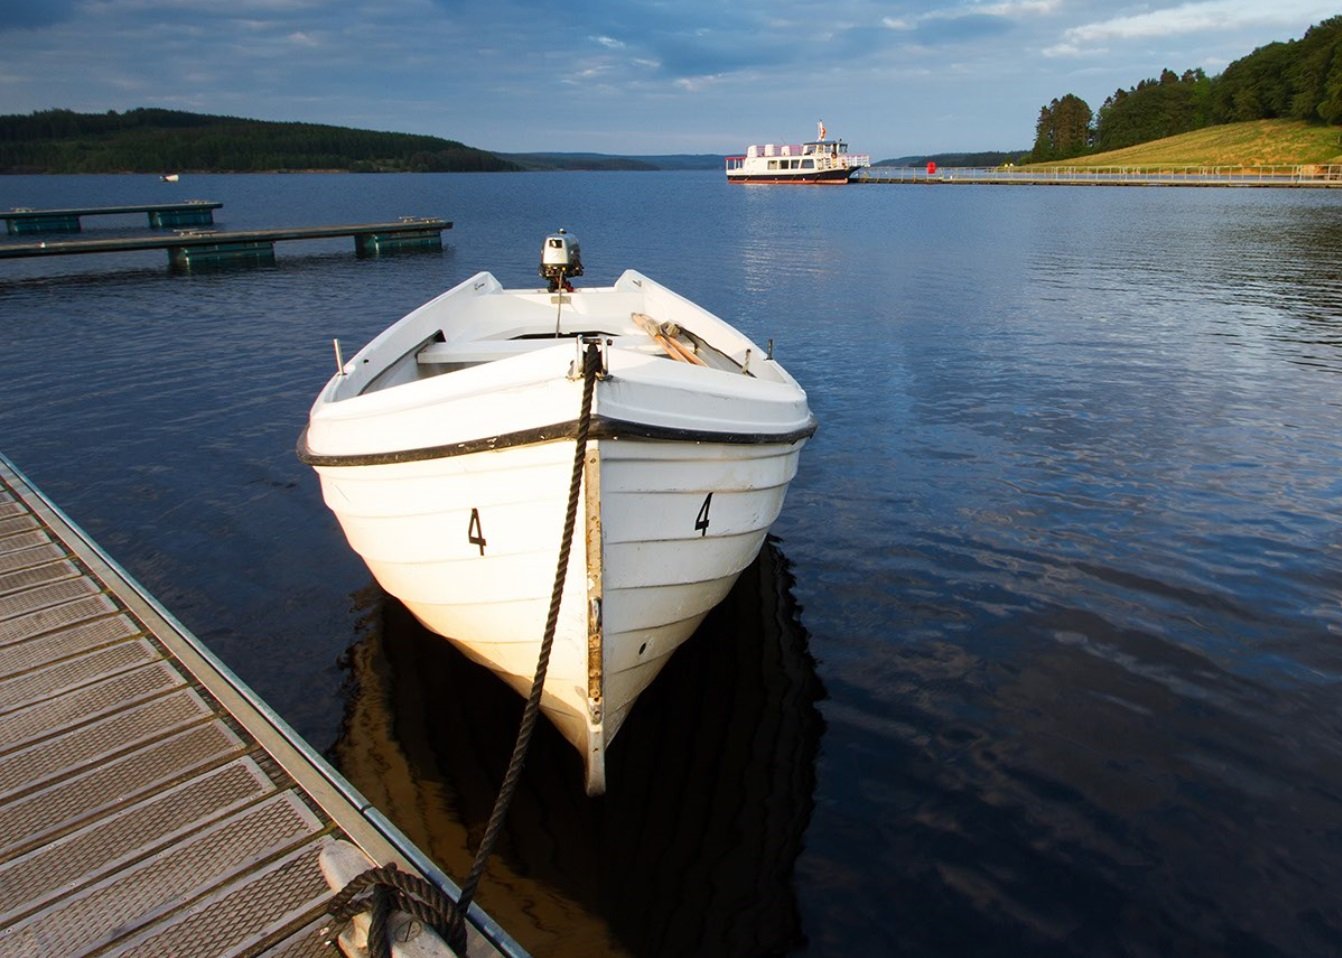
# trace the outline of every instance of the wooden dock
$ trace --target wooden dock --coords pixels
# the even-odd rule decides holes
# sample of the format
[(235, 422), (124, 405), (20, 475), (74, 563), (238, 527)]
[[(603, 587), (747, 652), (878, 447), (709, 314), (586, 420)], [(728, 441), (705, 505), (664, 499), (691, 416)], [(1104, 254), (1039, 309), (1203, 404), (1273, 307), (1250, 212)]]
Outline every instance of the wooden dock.
[(0, 214), (0, 218), (5, 220), (9, 234), (26, 234), (52, 232), (81, 232), (82, 218), (86, 216), (147, 213), (149, 227), (162, 228), (207, 225), (213, 222), (212, 211), (223, 206), (222, 201), (190, 200), (185, 202), (152, 204), (41, 210), (18, 208)]
[(453, 223), (441, 219), (407, 217), (393, 222), (353, 225), (339, 225), (234, 231), (182, 230), (172, 234), (58, 241), (0, 244), (0, 259), (26, 257), (122, 252), (158, 249), (167, 250), (171, 265), (181, 268), (225, 262), (273, 262), (273, 244), (280, 241), (308, 240), (338, 237), (354, 237), (356, 255), (367, 256), (408, 248), (441, 248), (441, 232), (452, 228)]
[[(228, 955), (291, 958), (337, 955), (325, 910), (331, 894), (317, 863), (324, 848), (341, 840), (359, 848), (373, 861), (424, 876), (455, 899), (458, 888), (253, 693), (0, 455), (0, 953), (8, 958), (87, 955)], [(471, 906), (467, 955), (520, 957), (522, 949), (476, 906)]]

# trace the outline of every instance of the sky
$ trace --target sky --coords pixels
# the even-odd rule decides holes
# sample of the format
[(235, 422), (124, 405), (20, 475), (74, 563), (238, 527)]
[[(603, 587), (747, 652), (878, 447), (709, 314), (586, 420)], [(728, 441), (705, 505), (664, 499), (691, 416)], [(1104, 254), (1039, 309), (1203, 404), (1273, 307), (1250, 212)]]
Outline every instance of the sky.
[(1136, 3), (1108, 0), (822, 0), (70, 0), (0, 0), (0, 114), (57, 108), (93, 113), (144, 107), (434, 135), (499, 152), (560, 151), (624, 154), (740, 153), (750, 144), (800, 142), (814, 137), (818, 122), (872, 160), (929, 153), (1030, 148), (1040, 107), (1071, 92), (1097, 110), (1107, 96), (1169, 69), (1201, 68), (1211, 76), (1264, 43), (1299, 38), (1309, 26), (1342, 12), (1338, 0), (1202, 0)]

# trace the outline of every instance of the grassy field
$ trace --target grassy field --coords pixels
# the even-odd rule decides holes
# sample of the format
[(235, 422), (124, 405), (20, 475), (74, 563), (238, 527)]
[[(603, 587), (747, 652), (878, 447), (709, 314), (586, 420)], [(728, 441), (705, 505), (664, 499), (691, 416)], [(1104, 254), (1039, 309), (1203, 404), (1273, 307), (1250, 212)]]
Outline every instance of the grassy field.
[(1308, 164), (1342, 163), (1342, 127), (1309, 125), (1301, 121), (1285, 120), (1261, 120), (1212, 127), (1115, 151), (1070, 159), (1060, 164), (1036, 164), (1040, 167), (1063, 165), (1077, 167), (1115, 166), (1134, 167), (1208, 166), (1247, 166), (1251, 167)]

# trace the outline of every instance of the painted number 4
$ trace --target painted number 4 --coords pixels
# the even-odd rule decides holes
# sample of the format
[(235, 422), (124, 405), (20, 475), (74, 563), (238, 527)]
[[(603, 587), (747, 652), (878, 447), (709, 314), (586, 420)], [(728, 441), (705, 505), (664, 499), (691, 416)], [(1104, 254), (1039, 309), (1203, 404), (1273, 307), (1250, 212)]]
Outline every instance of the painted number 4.
[(486, 539), (484, 538), (478, 509), (472, 507), (468, 528), (468, 542), (473, 545), (477, 545), (481, 556), (485, 554)]
[(700, 532), (701, 536), (705, 536), (709, 527), (710, 521), (710, 508), (713, 495), (711, 491), (706, 497), (698, 512), (694, 525), (694, 529)]

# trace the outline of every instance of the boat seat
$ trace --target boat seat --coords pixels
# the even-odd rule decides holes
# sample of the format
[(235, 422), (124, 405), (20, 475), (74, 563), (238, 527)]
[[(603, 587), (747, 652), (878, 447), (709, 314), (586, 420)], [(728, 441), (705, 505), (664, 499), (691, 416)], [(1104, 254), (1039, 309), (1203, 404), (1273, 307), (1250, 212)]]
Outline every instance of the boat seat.
[(416, 357), (419, 364), (476, 364), (498, 361), (556, 345), (555, 339), (542, 338), (538, 339), (503, 340), (482, 340), (459, 343), (433, 342), (421, 348)]
[[(536, 338), (515, 340), (488, 340), (457, 343), (433, 342), (420, 349), (416, 357), (418, 364), (479, 364), (506, 359), (532, 351), (555, 346), (557, 341), (551, 338)], [(644, 335), (621, 335), (609, 337), (613, 348), (665, 356), (662, 347)]]

